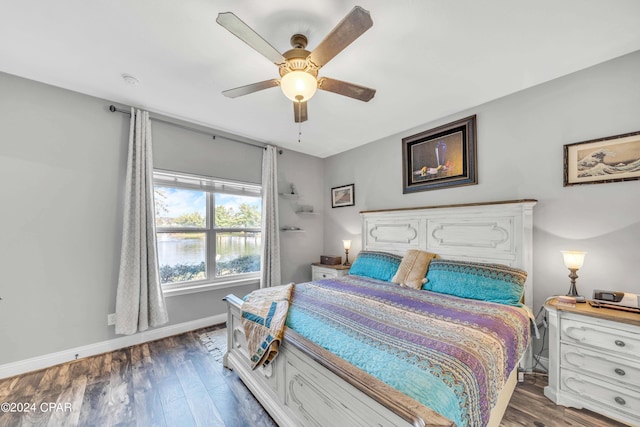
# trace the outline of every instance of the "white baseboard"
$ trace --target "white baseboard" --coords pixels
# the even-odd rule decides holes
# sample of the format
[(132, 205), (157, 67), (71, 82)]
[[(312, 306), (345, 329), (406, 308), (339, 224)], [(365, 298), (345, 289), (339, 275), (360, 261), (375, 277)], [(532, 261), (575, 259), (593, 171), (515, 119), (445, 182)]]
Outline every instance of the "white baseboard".
[(159, 339), (226, 322), (228, 314), (222, 314), (150, 330), (109, 340), (44, 355), (6, 364), (0, 366), (0, 379), (9, 377), (46, 368), (63, 363), (108, 352)]

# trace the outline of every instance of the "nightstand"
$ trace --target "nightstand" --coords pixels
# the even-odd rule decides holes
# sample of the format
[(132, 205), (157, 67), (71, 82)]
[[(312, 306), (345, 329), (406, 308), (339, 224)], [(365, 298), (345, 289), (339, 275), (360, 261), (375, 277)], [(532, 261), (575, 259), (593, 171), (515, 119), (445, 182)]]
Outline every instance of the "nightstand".
[(312, 280), (318, 280), (328, 278), (335, 278), (345, 276), (349, 273), (350, 266), (344, 266), (340, 264), (336, 265), (329, 265), (317, 263), (312, 263)]
[(555, 298), (544, 305), (548, 315), (549, 335), (549, 384), (544, 390), (544, 395), (557, 404), (579, 408), (585, 408), (617, 420), (634, 425), (640, 425), (640, 314), (605, 308), (595, 308), (586, 303), (570, 307), (558, 305)]

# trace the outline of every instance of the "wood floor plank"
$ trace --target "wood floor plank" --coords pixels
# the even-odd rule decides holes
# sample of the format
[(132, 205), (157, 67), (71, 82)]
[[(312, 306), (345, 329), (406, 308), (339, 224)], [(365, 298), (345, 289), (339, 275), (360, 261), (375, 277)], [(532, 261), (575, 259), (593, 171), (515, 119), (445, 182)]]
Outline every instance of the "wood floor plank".
[(21, 419), (20, 414), (16, 413), (0, 413), (0, 427), (17, 427), (21, 426)]
[[(39, 384), (45, 373), (45, 370), (43, 370), (25, 374), (18, 379), (10, 383), (6, 399), (5, 401), (18, 402), (16, 401), (24, 402), (24, 398), (32, 396), (36, 393)], [(16, 400), (21, 399), (23, 400)]]
[(202, 353), (202, 349), (201, 345), (198, 341), (198, 336), (193, 332), (187, 332), (187, 333), (176, 336), (176, 340), (179, 342), (179, 346), (185, 350), (188, 354), (196, 356)]
[(79, 419), (79, 425), (102, 425), (106, 424), (108, 415), (108, 402), (107, 398), (109, 383), (107, 379), (106, 381), (96, 382), (86, 386), (81, 407)]
[(186, 360), (174, 364), (176, 367), (176, 372), (195, 421), (197, 426), (224, 426), (224, 423), (215, 405), (212, 401), (194, 366), (190, 360)]
[(62, 388), (69, 380), (68, 374), (69, 372), (69, 364), (60, 364), (44, 370), (44, 374), (37, 388), (39, 392), (60, 392)]
[(82, 359), (70, 362), (69, 371), (69, 377), (76, 378), (81, 376), (85, 376), (89, 371), (89, 364), (93, 358), (99, 356), (93, 356), (93, 357)]
[(196, 392), (190, 392), (187, 396), (187, 404), (188, 404), (197, 426), (202, 427), (225, 427), (225, 423), (218, 411), (210, 396), (206, 390)]
[(161, 381), (167, 378), (171, 378), (175, 377), (174, 367), (171, 361), (171, 348), (165, 340), (153, 341), (155, 342), (148, 343), (149, 353), (149, 357), (151, 358), (154, 368), (155, 375), (157, 380)]
[[(77, 426), (79, 422), (83, 398), (87, 384), (87, 377), (81, 377), (73, 379), (71, 386), (62, 391), (55, 400), (55, 403), (63, 406), (58, 406), (55, 411), (51, 411), (51, 416), (47, 424), (48, 427), (64, 426)], [(67, 404), (70, 404), (71, 409), (67, 411)]]
[(238, 413), (239, 402), (236, 396), (228, 385), (224, 374), (225, 368), (220, 364), (207, 355), (196, 359), (192, 361), (194, 368), (199, 376), (209, 395), (217, 408), (226, 427), (243, 427), (250, 424), (243, 415)]
[[(53, 413), (57, 406), (56, 404), (60, 391), (50, 390), (44, 387), (39, 389), (33, 397), (28, 399), (31, 406), (30, 411), (22, 413), (22, 418), (23, 424), (27, 424), (30, 426), (44, 426), (48, 425)], [(55, 405), (52, 407), (48, 405)]]
[[(149, 343), (149, 354), (153, 364), (154, 377), (161, 403), (165, 412), (165, 419), (168, 425), (176, 425), (171, 422), (178, 415), (173, 412), (183, 404), (173, 402), (177, 401), (183, 401), (187, 411), (189, 410), (186, 402), (185, 395), (179, 380), (176, 374), (175, 366), (171, 359), (174, 354), (173, 350), (175, 346), (173, 339), (165, 339)], [(190, 421), (194, 423), (192, 416)]]
[[(52, 381), (49, 390), (61, 392), (66, 388), (77, 378), (81, 377), (71, 377), (71, 364), (67, 363), (51, 368), (60, 368), (53, 372), (52, 373)], [(39, 387), (46, 387), (44, 380), (40, 383)]]
[(169, 377), (157, 381), (158, 392), (161, 400), (161, 404), (165, 407), (175, 400), (184, 399), (185, 397), (184, 392), (178, 378), (175, 376)]
[(194, 367), (206, 389), (209, 390), (215, 389), (222, 386), (226, 386), (226, 382), (223, 375), (223, 371), (225, 368), (210, 357), (205, 356), (193, 360), (192, 362)]
[(174, 399), (169, 402), (163, 404), (163, 409), (165, 416), (166, 422), (168, 426), (193, 427), (197, 427), (197, 425), (185, 397), (177, 399)]
[(185, 394), (187, 396), (190, 392), (197, 393), (206, 392), (206, 389), (194, 367), (191, 360), (186, 360), (173, 364), (176, 368), (176, 373)]
[(230, 372), (225, 377), (230, 388), (238, 400), (238, 407), (236, 411), (243, 415), (244, 419), (251, 426), (265, 426), (273, 427), (278, 425), (269, 417), (264, 415), (268, 415), (249, 391), (249, 394), (246, 387), (235, 373)]
[(248, 425), (243, 416), (236, 411), (239, 406), (238, 400), (226, 384), (224, 384), (216, 388), (207, 390), (212, 400), (215, 404), (224, 422), (225, 427), (243, 427)]
[(113, 359), (114, 355), (120, 355), (121, 358), (121, 352), (117, 353), (108, 353), (91, 357), (87, 359), (87, 383), (91, 384), (94, 382), (99, 381), (107, 375), (109, 375), (114, 365)]
[(147, 344), (132, 347), (131, 352), (131, 369), (134, 404), (135, 418), (139, 426), (158, 427), (165, 427), (166, 423), (163, 409), (153, 369), (153, 364)]
[[(131, 377), (130, 351), (122, 350), (112, 352), (112, 357), (107, 398), (109, 417), (109, 425), (122, 425), (133, 419), (133, 393)], [(87, 375), (91, 378), (92, 371)]]
[(15, 376), (17, 377), (7, 378), (0, 380), (0, 401), (5, 402), (9, 401), (13, 396), (12, 391), (15, 387), (18, 382), (22, 380), (22, 376)]

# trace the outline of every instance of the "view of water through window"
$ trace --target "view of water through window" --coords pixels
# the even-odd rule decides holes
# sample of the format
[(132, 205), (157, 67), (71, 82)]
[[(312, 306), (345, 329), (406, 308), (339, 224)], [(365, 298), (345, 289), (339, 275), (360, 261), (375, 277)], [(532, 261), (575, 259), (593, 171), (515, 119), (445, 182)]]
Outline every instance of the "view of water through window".
[[(219, 277), (260, 271), (261, 233), (255, 229), (260, 227), (261, 199), (256, 197), (222, 194), (214, 193), (214, 202), (212, 209), (215, 213), (213, 229), (207, 218), (207, 192), (196, 190), (155, 186), (158, 259), (162, 283), (186, 282), (196, 280), (204, 280), (212, 276)], [(208, 239), (215, 239), (215, 272), (208, 264)]]
[(161, 265), (194, 264), (199, 264), (206, 261), (206, 237), (204, 233), (191, 234), (187, 235), (180, 233), (159, 233), (157, 241), (158, 245), (158, 256)]
[[(196, 236), (192, 235), (185, 235), (181, 233), (158, 233), (158, 258), (161, 260), (160, 265), (195, 264), (199, 264), (206, 261), (206, 237), (204, 233), (200, 233)], [(240, 233), (219, 233), (216, 238), (216, 260), (224, 262), (232, 260), (240, 256), (255, 255), (260, 255), (261, 240), (259, 233), (243, 235)]]

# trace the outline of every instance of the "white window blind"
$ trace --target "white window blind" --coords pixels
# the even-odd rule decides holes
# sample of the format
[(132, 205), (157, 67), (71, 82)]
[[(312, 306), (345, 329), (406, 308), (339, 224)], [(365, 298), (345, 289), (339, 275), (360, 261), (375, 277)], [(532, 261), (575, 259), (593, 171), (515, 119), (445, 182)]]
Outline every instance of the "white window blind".
[(159, 170), (155, 170), (153, 176), (155, 185), (167, 186), (168, 187), (187, 188), (204, 191), (237, 195), (250, 196), (261, 196), (261, 184), (236, 181), (232, 181), (216, 178), (194, 175), (186, 175), (170, 171)]

